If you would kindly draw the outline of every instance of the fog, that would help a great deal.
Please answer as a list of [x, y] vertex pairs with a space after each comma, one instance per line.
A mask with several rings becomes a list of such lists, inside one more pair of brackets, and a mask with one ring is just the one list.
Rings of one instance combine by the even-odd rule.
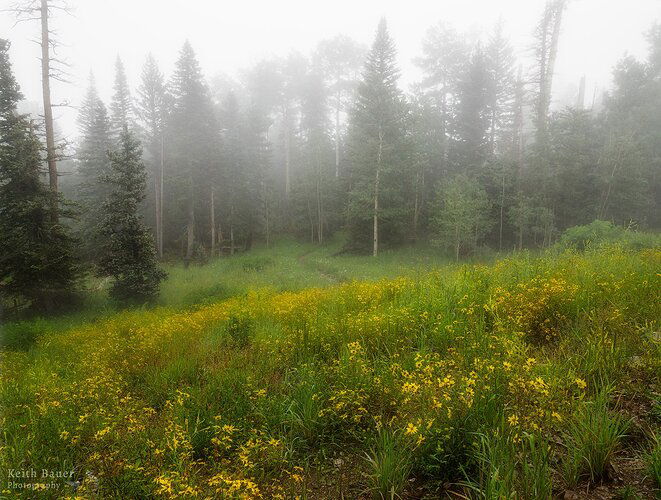
[[[145, 57], [149, 51], [155, 56], [165, 74], [170, 74], [184, 40], [188, 39], [196, 52], [208, 80], [221, 73], [234, 75], [265, 57], [299, 51], [306, 54], [321, 40], [339, 34], [345, 34], [367, 45], [371, 43], [379, 17], [385, 16], [397, 47], [402, 79], [400, 83], [405, 89], [420, 76], [412, 60], [421, 53], [421, 40], [428, 27], [441, 21], [476, 36], [488, 33], [499, 19], [503, 19], [505, 32], [517, 52], [517, 58], [524, 61], [530, 52], [533, 31], [544, 5], [544, 0], [380, 1], [356, 1], [340, 0], [326, 3], [287, 0], [278, 2], [252, 1], [233, 2], [185, 1], [71, 0], [72, 15], [58, 14], [54, 22], [62, 45], [60, 55], [70, 63], [70, 84], [56, 83], [53, 90], [54, 103], [71, 103], [70, 108], [56, 108], [55, 115], [59, 128], [68, 136], [76, 136], [76, 114], [87, 84], [90, 71], [94, 73], [101, 97], [107, 101], [111, 96], [115, 58], [119, 55], [124, 62], [131, 88], [135, 89]], [[642, 58], [647, 48], [643, 34], [655, 20], [661, 19], [661, 3], [657, 0], [608, 1], [600, 0], [571, 0], [565, 12], [553, 86], [552, 108], [574, 100], [579, 79], [586, 75], [586, 102], [590, 102], [594, 93], [598, 95], [609, 85], [613, 65], [626, 53]], [[24, 107], [31, 111], [38, 109], [41, 95], [40, 81], [39, 46], [32, 41], [38, 33], [38, 25], [33, 22], [16, 24], [12, 14], [0, 13], [0, 36], [12, 41], [11, 54], [15, 72], [27, 102]]]

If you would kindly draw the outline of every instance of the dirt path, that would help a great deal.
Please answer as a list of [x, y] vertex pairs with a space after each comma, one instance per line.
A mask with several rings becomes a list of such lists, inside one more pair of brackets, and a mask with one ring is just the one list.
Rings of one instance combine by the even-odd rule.
[[339, 284], [342, 280], [338, 277], [328, 273], [321, 269], [315, 264], [310, 262], [307, 257], [316, 250], [309, 250], [302, 254], [297, 257], [298, 262], [305, 267], [313, 270], [321, 276], [328, 281], [333, 284]]

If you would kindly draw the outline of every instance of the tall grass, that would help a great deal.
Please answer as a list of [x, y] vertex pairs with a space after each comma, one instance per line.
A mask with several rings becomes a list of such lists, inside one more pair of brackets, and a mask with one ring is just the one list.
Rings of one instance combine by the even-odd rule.
[[[19, 350], [10, 346], [0, 350], [0, 401], [3, 411], [0, 468], [73, 469], [80, 486], [76, 494], [114, 498], [256, 498], [313, 498], [360, 497], [366, 490], [385, 498], [450, 492], [484, 498], [547, 498], [552, 488], [608, 481], [609, 464], [621, 452], [628, 419], [601, 388], [606, 381], [620, 397], [650, 397], [660, 366], [656, 333], [661, 315], [659, 251], [629, 252], [621, 249], [511, 256], [489, 265], [473, 264], [435, 268], [435, 263], [412, 265], [404, 277], [356, 281], [343, 279], [342, 271], [361, 264], [356, 256], [331, 257], [318, 249], [304, 255], [293, 247], [252, 253], [170, 275], [183, 283], [184, 273], [200, 273], [201, 290], [221, 282], [231, 292], [204, 303], [184, 297], [198, 286], [191, 282], [164, 291], [169, 306], [121, 311], [88, 321], [41, 323], [30, 348]], [[411, 255], [384, 255], [384, 270], [368, 259], [363, 276], [396, 275]], [[314, 259], [328, 259], [330, 267], [311, 273], [321, 265]], [[63, 482], [57, 496], [74, 495]]]

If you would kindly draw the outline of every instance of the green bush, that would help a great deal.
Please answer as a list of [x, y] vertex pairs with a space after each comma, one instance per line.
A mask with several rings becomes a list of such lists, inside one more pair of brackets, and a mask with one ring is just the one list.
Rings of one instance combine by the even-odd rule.
[[657, 248], [661, 243], [661, 236], [656, 234], [641, 232], [615, 225], [611, 222], [599, 220], [596, 220], [589, 224], [571, 227], [564, 231], [560, 238], [559, 245], [562, 249], [567, 249], [572, 248], [583, 252], [587, 248], [616, 243], [633, 250], [638, 250], [646, 248]]

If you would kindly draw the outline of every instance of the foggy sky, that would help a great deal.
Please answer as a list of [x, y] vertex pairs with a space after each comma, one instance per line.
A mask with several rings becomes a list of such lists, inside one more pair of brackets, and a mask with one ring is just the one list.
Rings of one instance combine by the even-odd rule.
[[[324, 1], [286, 0], [268, 1], [242, 0], [235, 2], [199, 0], [69, 0], [74, 16], [59, 14], [54, 23], [64, 44], [60, 52], [71, 64], [71, 85], [56, 84], [53, 89], [53, 103], [68, 101], [75, 107], [79, 105], [88, 83], [88, 74], [93, 70], [101, 97], [108, 103], [112, 92], [115, 59], [118, 54], [124, 62], [131, 88], [134, 94], [146, 54], [152, 51], [167, 79], [185, 39], [190, 39], [208, 81], [219, 72], [235, 76], [239, 71], [271, 55], [284, 56], [294, 49], [306, 54], [321, 40], [342, 33], [368, 45], [372, 41], [379, 18], [385, 16], [397, 46], [404, 90], [420, 76], [412, 60], [421, 54], [421, 41], [428, 27], [440, 21], [450, 24], [460, 31], [488, 33], [501, 16], [504, 23], [504, 29], [521, 59], [530, 53], [533, 32], [546, 0], [332, 0]], [[647, 49], [643, 34], [656, 21], [661, 21], [661, 0], [570, 0], [564, 16], [554, 83], [554, 102], [573, 102], [581, 75], [587, 76], [586, 101], [589, 106], [595, 85], [601, 90], [609, 85], [612, 66], [626, 53], [643, 58]], [[12, 15], [2, 11], [0, 15], [0, 36], [12, 42], [10, 54], [14, 70], [27, 101], [41, 102], [39, 47], [32, 40], [38, 36], [38, 22], [15, 24]], [[55, 115], [64, 134], [74, 138], [77, 134], [75, 108], [57, 108]], [[6, 7], [12, 2], [0, 0], [0, 7]]]

